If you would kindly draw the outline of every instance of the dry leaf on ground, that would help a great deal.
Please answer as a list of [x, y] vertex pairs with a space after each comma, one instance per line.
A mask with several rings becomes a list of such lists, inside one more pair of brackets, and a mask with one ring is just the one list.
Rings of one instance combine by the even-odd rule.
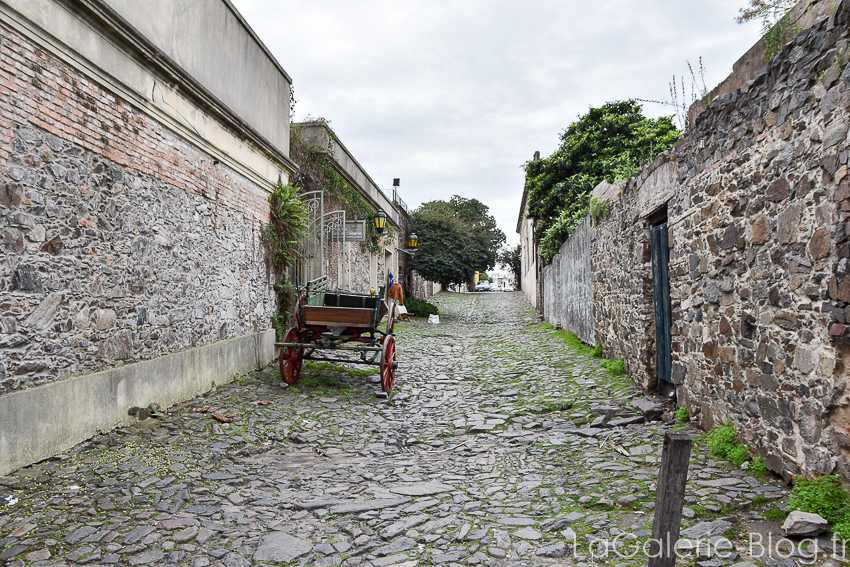
[[617, 452], [627, 457], [631, 456], [630, 452], [620, 445], [612, 441], [611, 445]]

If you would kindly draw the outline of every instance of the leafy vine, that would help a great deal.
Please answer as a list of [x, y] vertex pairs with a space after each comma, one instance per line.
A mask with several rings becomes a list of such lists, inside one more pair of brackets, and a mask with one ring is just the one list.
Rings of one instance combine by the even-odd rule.
[[[357, 190], [349, 185], [348, 181], [338, 172], [335, 166], [336, 161], [333, 155], [333, 145], [337, 138], [325, 119], [318, 119], [312, 123], [318, 122], [327, 126], [330, 135], [326, 146], [322, 146], [314, 143], [303, 135], [303, 124], [292, 125], [290, 141], [290, 156], [300, 168], [293, 183], [304, 191], [322, 190], [329, 196], [339, 201], [348, 217], [366, 220], [366, 246], [370, 252], [377, 253], [381, 248], [380, 237], [372, 221], [375, 212]], [[388, 226], [384, 232], [391, 238], [396, 233]]]
[[762, 19], [762, 32], [765, 54], [770, 62], [782, 49], [789, 39], [804, 29], [800, 22], [792, 24], [790, 20], [790, 10], [796, 4], [796, 0], [750, 0], [748, 7], [739, 9], [739, 15], [735, 20], [740, 24], [755, 19]]
[[262, 240], [266, 250], [268, 263], [277, 283], [274, 287], [278, 306], [278, 314], [272, 317], [272, 325], [276, 331], [277, 339], [281, 340], [286, 326], [289, 322], [289, 307], [294, 300], [294, 287], [289, 278], [289, 271], [298, 258], [298, 239], [306, 234], [308, 214], [306, 206], [298, 197], [298, 188], [293, 185], [280, 183], [269, 197], [269, 224], [263, 229]]

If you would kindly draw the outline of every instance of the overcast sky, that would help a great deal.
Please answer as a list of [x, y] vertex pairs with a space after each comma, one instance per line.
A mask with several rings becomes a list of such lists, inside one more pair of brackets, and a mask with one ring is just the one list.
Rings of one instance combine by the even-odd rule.
[[[705, 82], [710, 90], [731, 72], [732, 64], [759, 38], [760, 24], [737, 25], [733, 20], [746, 0], [510, 0], [231, 0], [293, 79], [296, 101], [295, 118], [326, 117], [341, 140], [380, 187], [391, 188], [393, 177], [401, 178], [401, 196], [411, 208], [429, 200], [450, 198], [454, 194], [477, 199], [488, 205], [510, 242], [517, 243], [516, 228], [524, 177], [521, 167], [538, 149], [544, 157], [557, 149], [559, 134], [590, 107], [629, 97], [670, 101], [669, 84], [673, 75], [684, 75], [690, 100], [690, 80], [686, 60], [696, 69], [701, 56], [706, 69]], [[644, 103], [645, 115], [672, 115], [672, 108]]]

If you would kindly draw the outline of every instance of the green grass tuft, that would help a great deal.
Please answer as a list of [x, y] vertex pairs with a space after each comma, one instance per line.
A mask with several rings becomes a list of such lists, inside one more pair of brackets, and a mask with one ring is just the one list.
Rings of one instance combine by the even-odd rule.
[[748, 449], [746, 445], [739, 444], [734, 447], [728, 451], [727, 456], [728, 459], [734, 466], [739, 467], [746, 461], [748, 460]]
[[747, 469], [750, 474], [763, 477], [768, 472], [759, 456], [750, 459], [749, 446], [737, 442], [738, 434], [732, 423], [728, 422], [722, 425], [715, 426], [706, 434], [708, 447], [712, 455], [728, 460], [736, 467], [740, 467], [746, 461], [750, 461]]
[[846, 515], [843, 519], [838, 521], [832, 526], [833, 532], [837, 534], [844, 539], [850, 538], [850, 515]]
[[687, 407], [683, 406], [678, 408], [675, 414], [675, 420], [682, 423], [689, 422], [689, 417]]
[[595, 346], [591, 347], [585, 344], [571, 332], [559, 330], [551, 334], [551, 338], [560, 340], [565, 343], [571, 348], [579, 354], [585, 355], [594, 358], [601, 358], [602, 354], [602, 348], [599, 342]]
[[625, 375], [625, 370], [624, 363], [623, 359], [609, 360], [602, 359], [600, 363], [607, 371], [610, 375]]
[[708, 447], [712, 455], [725, 459], [729, 459], [729, 453], [738, 445], [737, 440], [737, 431], [731, 423], [727, 423], [713, 427], [707, 434], [708, 442]]

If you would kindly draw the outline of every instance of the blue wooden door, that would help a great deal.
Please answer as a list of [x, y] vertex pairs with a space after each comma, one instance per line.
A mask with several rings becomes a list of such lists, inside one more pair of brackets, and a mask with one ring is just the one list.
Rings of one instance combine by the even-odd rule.
[[656, 331], [657, 376], [660, 381], [671, 382], [671, 308], [668, 267], [670, 254], [668, 236], [668, 226], [666, 222], [651, 228], [651, 249]]

